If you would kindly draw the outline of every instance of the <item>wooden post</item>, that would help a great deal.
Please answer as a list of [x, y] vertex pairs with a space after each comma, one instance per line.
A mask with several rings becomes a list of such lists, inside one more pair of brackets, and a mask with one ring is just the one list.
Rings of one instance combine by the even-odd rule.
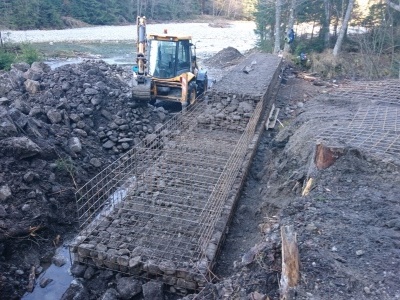
[[282, 273], [280, 283], [281, 287], [280, 300], [289, 300], [294, 298], [293, 292], [298, 283], [300, 275], [299, 274], [299, 256], [297, 244], [297, 239], [296, 234], [294, 231], [293, 226], [285, 226], [281, 228], [282, 252]]
[[34, 266], [32, 266], [31, 269], [31, 271], [29, 275], [29, 280], [28, 284], [27, 289], [28, 292], [32, 292], [35, 286], [35, 272], [36, 270]]
[[314, 180], [313, 178], [309, 178], [302, 192], [302, 195], [303, 197], [308, 195], [313, 187], [314, 187]]

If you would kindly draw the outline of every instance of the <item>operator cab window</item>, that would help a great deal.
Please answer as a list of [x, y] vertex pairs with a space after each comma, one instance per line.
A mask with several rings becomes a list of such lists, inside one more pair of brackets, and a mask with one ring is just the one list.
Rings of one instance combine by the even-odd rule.
[[161, 78], [170, 78], [174, 77], [175, 71], [176, 42], [164, 41], [160, 41], [152, 40], [150, 44], [150, 50], [149, 71], [150, 75]]
[[162, 41], [152, 40], [150, 44], [149, 74], [156, 77], [161, 78], [171, 78], [190, 71], [190, 67], [191, 53], [190, 44], [188, 40], [182, 41]]
[[185, 40], [186, 41], [179, 41], [178, 44], [178, 50], [177, 48], [178, 54], [177, 75], [179, 75], [185, 72], [189, 72], [190, 70], [190, 45], [189, 41]]

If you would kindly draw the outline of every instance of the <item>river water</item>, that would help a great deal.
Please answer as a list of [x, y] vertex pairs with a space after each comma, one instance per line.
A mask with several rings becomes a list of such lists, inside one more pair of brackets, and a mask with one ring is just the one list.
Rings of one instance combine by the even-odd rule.
[[[102, 59], [109, 63], [126, 64], [132, 64], [134, 60], [136, 29], [136, 25], [128, 25], [124, 26], [103, 26], [58, 30], [43, 30], [9, 31], [2, 32], [3, 40], [6, 43], [34, 43], [47, 58], [57, 57], [57, 61], [53, 61], [54, 65], [60, 64], [59, 58], [61, 57], [65, 60], [71, 62], [79, 62], [81, 59], [89, 57]], [[188, 35], [192, 36], [192, 40], [196, 47], [197, 56], [200, 60], [211, 56], [221, 50], [229, 46], [233, 47], [243, 53], [255, 47], [256, 43], [256, 36], [254, 32], [256, 26], [254, 22], [246, 21], [234, 21], [225, 23], [223, 27], [216, 27], [212, 26], [208, 23], [185, 23], [147, 24], [147, 33], [163, 33], [164, 29], [167, 29], [169, 34], [176, 35]]]

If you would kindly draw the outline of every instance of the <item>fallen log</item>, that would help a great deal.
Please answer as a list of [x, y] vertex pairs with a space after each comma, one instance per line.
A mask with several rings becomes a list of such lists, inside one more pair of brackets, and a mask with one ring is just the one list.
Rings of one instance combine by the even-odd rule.
[[310, 75], [302, 73], [301, 74], [297, 74], [297, 77], [308, 81], [312, 82], [318, 79], [317, 78], [317, 77]]

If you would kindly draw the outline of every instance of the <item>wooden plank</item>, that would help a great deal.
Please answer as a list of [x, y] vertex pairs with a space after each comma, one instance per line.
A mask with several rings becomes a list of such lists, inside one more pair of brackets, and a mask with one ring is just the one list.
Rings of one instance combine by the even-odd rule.
[[275, 105], [273, 103], [268, 117], [265, 124], [265, 129], [267, 130], [269, 129], [269, 125], [271, 121], [272, 117], [273, 114], [275, 109]]
[[270, 113], [267, 120], [266, 119], [265, 128], [266, 130], [271, 129], [273, 129], [276, 125], [277, 119], [278, 121], [278, 117], [280, 110], [280, 109], [275, 107], [274, 103], [271, 108]]
[[278, 119], [278, 117], [280, 110], [281, 109], [277, 108], [275, 109], [275, 113], [272, 119], [272, 122], [270, 122], [269, 127], [269, 129], [273, 129], [276, 125], [276, 123]]

